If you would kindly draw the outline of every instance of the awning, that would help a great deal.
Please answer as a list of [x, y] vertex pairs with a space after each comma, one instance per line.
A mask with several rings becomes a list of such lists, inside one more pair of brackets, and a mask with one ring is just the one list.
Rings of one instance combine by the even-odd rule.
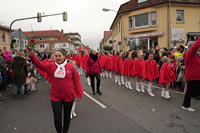
[[138, 38], [153, 37], [163, 36], [163, 34], [165, 33], [161, 32], [153, 32], [149, 33], [141, 34], [129, 35], [125, 36], [125, 39], [129, 39]]
[[200, 37], [200, 32], [188, 32], [188, 35], [191, 36], [196, 36]]

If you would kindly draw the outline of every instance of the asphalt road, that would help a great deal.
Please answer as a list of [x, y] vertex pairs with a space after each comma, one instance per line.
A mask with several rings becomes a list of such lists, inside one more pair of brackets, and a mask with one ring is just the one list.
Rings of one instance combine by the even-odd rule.
[[[198, 100], [192, 100], [192, 106], [198, 111], [194, 113], [188, 112], [181, 109], [181, 104], [183, 99], [183, 95], [171, 92], [170, 94], [172, 98], [168, 100], [161, 98], [159, 89], [154, 89], [155, 97], [148, 96], [147, 93], [139, 93], [134, 90], [129, 90], [123, 86], [119, 86], [115, 84], [113, 79], [102, 78], [101, 87], [103, 94], [102, 96], [97, 95], [93, 96], [91, 94], [91, 87], [86, 84], [86, 80], [84, 76], [82, 76], [83, 89], [94, 98], [106, 106], [106, 108], [103, 108], [84, 95], [82, 100], [78, 104], [76, 109], [77, 117], [71, 121], [70, 129], [69, 133], [200, 133], [200, 105]], [[13, 100], [11, 97], [7, 98], [5, 103], [0, 103], [0, 133], [56, 133], [54, 127], [51, 107], [49, 99], [49, 85], [45, 80], [41, 80], [36, 84], [39, 91], [31, 94], [22, 99]], [[134, 81], [132, 81], [132, 85], [134, 85]]]

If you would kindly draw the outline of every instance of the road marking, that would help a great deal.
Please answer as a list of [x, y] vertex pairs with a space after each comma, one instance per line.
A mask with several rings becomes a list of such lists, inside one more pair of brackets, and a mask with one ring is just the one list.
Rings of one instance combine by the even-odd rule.
[[104, 109], [107, 108], [105, 105], [95, 99], [87, 93], [84, 91], [84, 94], [90, 99]]

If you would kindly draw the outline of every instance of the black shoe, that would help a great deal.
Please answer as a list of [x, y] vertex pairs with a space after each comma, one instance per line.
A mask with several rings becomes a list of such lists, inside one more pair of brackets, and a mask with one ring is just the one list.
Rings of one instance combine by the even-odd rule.
[[100, 95], [102, 95], [102, 92], [96, 92]]

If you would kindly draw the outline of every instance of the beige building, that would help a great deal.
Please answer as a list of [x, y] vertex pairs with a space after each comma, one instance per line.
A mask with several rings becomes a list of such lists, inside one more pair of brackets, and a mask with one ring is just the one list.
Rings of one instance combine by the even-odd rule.
[[9, 27], [4, 26], [0, 25], [0, 49], [10, 49], [10, 31]]
[[194, 40], [200, 35], [200, 0], [131, 0], [121, 5], [115, 18], [112, 24], [110, 29], [112, 30], [112, 36], [116, 46], [115, 45], [116, 50], [122, 50], [135, 49], [137, 48], [149, 50], [154, 48], [158, 45], [161, 47], [167, 47], [167, 48], [175, 46], [173, 45], [186, 44], [187, 41]]

